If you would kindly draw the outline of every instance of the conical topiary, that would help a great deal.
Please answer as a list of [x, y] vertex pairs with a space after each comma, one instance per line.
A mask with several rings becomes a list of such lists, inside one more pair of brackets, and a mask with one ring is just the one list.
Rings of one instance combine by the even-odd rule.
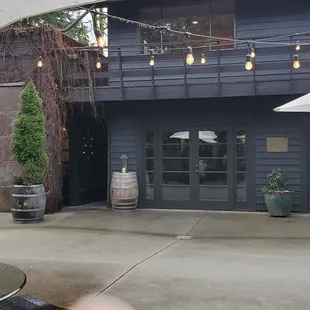
[[12, 149], [16, 159], [23, 169], [23, 176], [22, 180], [25, 185], [34, 184], [39, 184], [43, 183], [47, 167], [48, 159], [45, 149], [46, 139], [45, 122], [42, 101], [36, 88], [33, 82], [29, 81], [26, 85], [21, 94], [21, 106], [19, 114], [13, 125]]

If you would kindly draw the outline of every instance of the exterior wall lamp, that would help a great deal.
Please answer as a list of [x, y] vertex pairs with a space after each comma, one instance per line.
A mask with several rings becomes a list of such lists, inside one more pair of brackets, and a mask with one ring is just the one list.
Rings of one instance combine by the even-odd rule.
[[123, 173], [127, 173], [128, 171], [128, 156], [124, 153], [123, 153], [120, 158], [121, 166], [121, 172]]

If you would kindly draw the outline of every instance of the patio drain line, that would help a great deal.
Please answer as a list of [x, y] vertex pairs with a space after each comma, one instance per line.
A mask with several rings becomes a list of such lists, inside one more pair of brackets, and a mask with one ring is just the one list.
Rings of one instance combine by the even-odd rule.
[[171, 247], [180, 241], [181, 240], [176, 240], [167, 246], [156, 252], [144, 259], [140, 261], [134, 265], [132, 267], [122, 274], [115, 280], [107, 286], [100, 291], [100, 292], [95, 295], [98, 296], [103, 293], [110, 288], [120, 280], [134, 269], [148, 260], [159, 254], [167, 249]]
[[[125, 276], [128, 274], [137, 267], [150, 259], [161, 253], [175, 245], [177, 243], [181, 241], [183, 239], [177, 239], [177, 240], [171, 243], [165, 247], [156, 252], [142, 260], [137, 263], [130, 268], [107, 286], [105, 287], [96, 294], [95, 296], [98, 296], [106, 291], [110, 288]], [[185, 236], [191, 237], [193, 236], [188, 236], [203, 219], [207, 213], [206, 211], [201, 217], [187, 233]], [[186, 239], [190, 239], [188, 238], [183, 238]]]

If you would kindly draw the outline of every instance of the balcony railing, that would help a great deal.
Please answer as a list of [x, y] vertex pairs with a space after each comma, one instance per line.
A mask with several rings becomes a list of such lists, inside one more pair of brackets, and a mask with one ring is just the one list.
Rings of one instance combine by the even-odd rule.
[[230, 50], [220, 50], [204, 52], [206, 59], [205, 65], [200, 63], [201, 54], [194, 50], [195, 63], [190, 66], [186, 64], [184, 53], [155, 54], [155, 67], [149, 65], [150, 55], [131, 55], [131, 50], [117, 49], [110, 53], [111, 57], [101, 58], [104, 70], [92, 73], [90, 84], [89, 77], [85, 72], [74, 73], [73, 79], [75, 87], [72, 101], [88, 101], [89, 95], [89, 84], [92, 86], [95, 101], [145, 100], [168, 99], [201, 98], [244, 96], [291, 94], [301, 94], [310, 92], [310, 46], [305, 45], [298, 51], [301, 67], [297, 70], [292, 67], [294, 51], [293, 46], [261, 47], [256, 47], [256, 56], [253, 60], [253, 70], [248, 72], [245, 68], [245, 57], [248, 49], [238, 48]]

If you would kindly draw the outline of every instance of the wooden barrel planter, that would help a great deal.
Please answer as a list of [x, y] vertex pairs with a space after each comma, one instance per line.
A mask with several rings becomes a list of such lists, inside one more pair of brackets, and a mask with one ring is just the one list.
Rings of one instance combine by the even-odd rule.
[[111, 187], [111, 200], [112, 208], [116, 210], [131, 210], [136, 209], [137, 205], [138, 197], [138, 187], [137, 176], [135, 172], [124, 173], [114, 172], [112, 176]]
[[13, 217], [14, 223], [35, 223], [43, 221], [46, 205], [46, 197], [44, 185], [31, 185], [27, 186], [23, 185], [14, 185], [12, 188], [12, 196], [14, 201], [14, 205], [11, 209]]

